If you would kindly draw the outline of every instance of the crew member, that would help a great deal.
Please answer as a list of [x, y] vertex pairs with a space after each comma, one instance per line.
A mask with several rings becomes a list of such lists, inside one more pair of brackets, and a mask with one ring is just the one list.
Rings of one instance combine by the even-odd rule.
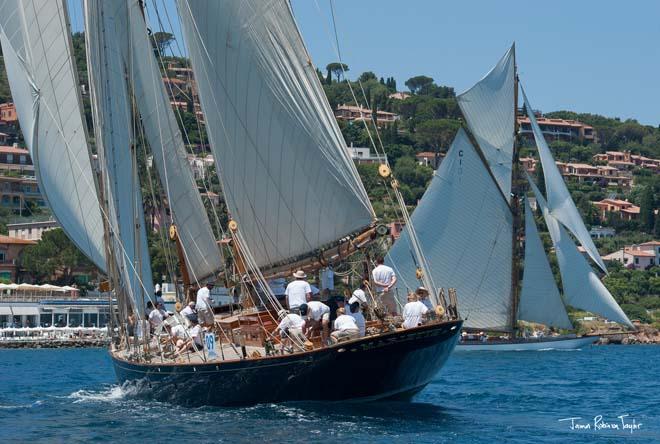
[[194, 316], [198, 316], [197, 315], [196, 309], [195, 311], [196, 306], [195, 302], [190, 301], [187, 306], [182, 309], [180, 313], [183, 317], [185, 323], [187, 327], [190, 327], [190, 317], [194, 315]]
[[288, 307], [290, 312], [298, 314], [300, 313], [299, 307], [311, 300], [312, 292], [310, 285], [306, 280], [307, 276], [302, 270], [298, 270], [293, 274], [294, 280], [287, 285], [285, 292]]
[[349, 304], [349, 309], [347, 313], [350, 316], [354, 319], [359, 331], [359, 337], [364, 337], [366, 332], [366, 322], [363, 314], [361, 311], [361, 307], [359, 301], [355, 301]]
[[408, 298], [408, 303], [404, 306], [403, 313], [404, 322], [402, 326], [407, 329], [416, 327], [422, 324], [426, 315], [429, 310], [423, 303], [417, 300], [417, 296], [413, 293], [409, 293]]
[[214, 287], [214, 282], [207, 282], [205, 287], [200, 288], [197, 293], [197, 297], [195, 305], [199, 322], [202, 326], [211, 327], [214, 325], [214, 317], [212, 305], [213, 305], [213, 301], [210, 296], [210, 292]]
[[331, 334], [331, 341], [336, 344], [336, 343], [356, 338], [360, 335], [359, 329], [353, 317], [346, 315], [344, 307], [337, 309], [337, 317], [334, 322], [333, 332]]
[[[280, 322], [277, 328], [279, 332], [282, 344], [282, 348], [283, 352], [288, 346], [289, 351], [293, 353], [293, 345], [297, 346], [299, 349], [304, 350], [303, 346], [307, 340], [303, 332], [305, 328], [305, 320], [299, 315], [295, 313], [289, 313], [285, 310], [281, 310], [278, 314], [278, 318]], [[302, 303], [299, 308], [301, 312], [304, 311], [307, 315], [307, 305]]]
[[169, 317], [169, 315], [164, 309], [163, 304], [157, 304], [157, 308], [153, 310], [149, 313], [148, 319], [150, 324], [152, 333], [156, 332], [157, 328], [163, 323], [163, 321]]
[[308, 332], [310, 337], [321, 334], [322, 342], [326, 346], [329, 334], [330, 316], [330, 307], [327, 305], [319, 301], [311, 301], [307, 303], [308, 311], [307, 317], [309, 324]]
[[376, 292], [385, 309], [390, 315], [397, 315], [397, 309], [395, 299], [392, 290], [397, 281], [397, 278], [392, 268], [388, 266], [384, 265], [384, 257], [378, 257], [376, 261], [377, 265], [372, 272]]
[[429, 292], [426, 288], [422, 287], [418, 287], [415, 293], [416, 293], [418, 301], [422, 302], [427, 308], [429, 311], [433, 312], [434, 309], [432, 304], [429, 298]]

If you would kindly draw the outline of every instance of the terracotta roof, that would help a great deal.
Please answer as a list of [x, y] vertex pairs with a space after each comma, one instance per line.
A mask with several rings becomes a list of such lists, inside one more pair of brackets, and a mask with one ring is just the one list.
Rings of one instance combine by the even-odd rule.
[[0, 146], [0, 151], [1, 153], [14, 154], [29, 154], [29, 152], [27, 149], [18, 147], [10, 146]]
[[628, 208], [623, 208], [622, 207], [621, 212], [624, 212], [634, 214], [639, 214], [640, 212], [640, 207], [634, 206], [634, 205]]
[[656, 240], [648, 242], [642, 243], [639, 245], [643, 246], [660, 246], [660, 241], [654, 241]]
[[640, 250], [624, 249], [624, 252], [633, 256], [642, 257], [655, 257], [655, 253], [650, 251], [644, 250]]
[[0, 235], [0, 244], [19, 244], [30, 245], [38, 243], [34, 240], [22, 239], [8, 236], [4, 235]]

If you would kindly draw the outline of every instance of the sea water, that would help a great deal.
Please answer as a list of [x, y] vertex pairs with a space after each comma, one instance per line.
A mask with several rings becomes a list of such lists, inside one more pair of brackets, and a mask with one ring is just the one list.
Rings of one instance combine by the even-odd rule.
[[[0, 350], [0, 443], [77, 442], [134, 442], [138, 443], [207, 442], [275, 442], [298, 443], [321, 442], [378, 443], [593, 443], [660, 443], [660, 346], [602, 346], [573, 351], [509, 352], [455, 352], [447, 364], [428, 386], [410, 402], [383, 402], [363, 404], [316, 402], [270, 404], [241, 408], [189, 408], [142, 399], [117, 385], [109, 357], [103, 349]], [[337, 383], [359, 384], [362, 379], [379, 375], [337, 375]]]

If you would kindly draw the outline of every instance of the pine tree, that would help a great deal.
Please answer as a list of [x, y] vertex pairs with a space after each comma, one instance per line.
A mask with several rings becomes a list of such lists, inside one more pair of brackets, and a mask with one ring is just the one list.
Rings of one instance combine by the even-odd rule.
[[640, 220], [642, 228], [648, 233], [653, 232], [655, 223], [654, 204], [654, 197], [653, 190], [651, 186], [646, 186], [643, 191], [641, 199], [640, 212]]

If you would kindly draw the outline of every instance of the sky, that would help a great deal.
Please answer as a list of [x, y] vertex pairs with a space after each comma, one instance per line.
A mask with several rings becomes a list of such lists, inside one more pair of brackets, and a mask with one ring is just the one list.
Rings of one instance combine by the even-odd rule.
[[[451, 0], [291, 0], [296, 18], [314, 63], [322, 70], [329, 63], [338, 60], [329, 1], [334, 1], [335, 20], [342, 61], [350, 67], [349, 77], [355, 78], [365, 71], [373, 71], [380, 77], [395, 77], [399, 90], [405, 90], [405, 80], [416, 75], [428, 75], [441, 85], [453, 86], [459, 94], [484, 76], [515, 41], [519, 74], [532, 106], [545, 112], [564, 110], [595, 113], [623, 119], [633, 118], [644, 124], [660, 126], [660, 2], [653, 0], [626, 2], [611, 0], [554, 0], [550, 2], [534, 2], [527, 0]], [[174, 20], [175, 14], [174, 0], [146, 0], [149, 6], [155, 2], [165, 6]], [[73, 29], [81, 27], [82, 13], [72, 7]]]

